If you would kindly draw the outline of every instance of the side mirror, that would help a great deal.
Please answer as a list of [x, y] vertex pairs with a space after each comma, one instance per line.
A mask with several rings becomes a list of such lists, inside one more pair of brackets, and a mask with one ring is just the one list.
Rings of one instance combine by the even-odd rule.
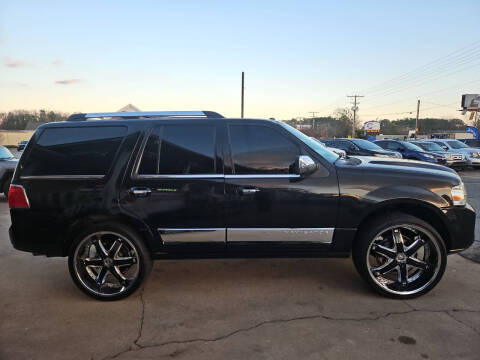
[[298, 174], [301, 176], [305, 176], [311, 174], [317, 170], [318, 166], [315, 162], [310, 156], [304, 155], [300, 155], [297, 160], [297, 164]]

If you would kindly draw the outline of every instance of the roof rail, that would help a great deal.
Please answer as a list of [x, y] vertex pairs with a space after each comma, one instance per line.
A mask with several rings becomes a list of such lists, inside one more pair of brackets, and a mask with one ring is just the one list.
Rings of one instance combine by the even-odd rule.
[[84, 121], [90, 119], [115, 118], [127, 119], [138, 118], [151, 118], [166, 117], [170, 118], [174, 117], [189, 118], [224, 118], [221, 114], [211, 111], [155, 111], [151, 112], [121, 112], [99, 113], [85, 113], [73, 114], [68, 117], [66, 121]]

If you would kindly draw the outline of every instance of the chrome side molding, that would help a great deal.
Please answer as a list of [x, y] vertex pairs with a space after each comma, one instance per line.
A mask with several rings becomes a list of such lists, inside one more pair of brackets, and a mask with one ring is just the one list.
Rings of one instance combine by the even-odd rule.
[[312, 243], [331, 244], [333, 239], [334, 228], [159, 228], [158, 231], [164, 244], [185, 243], [200, 243], [241, 242], [273, 242]]
[[158, 231], [161, 237], [164, 244], [187, 243], [220, 243], [226, 241], [226, 228], [159, 228]]
[[227, 228], [227, 238], [228, 242], [299, 242], [316, 243], [331, 244], [333, 239], [334, 228]]

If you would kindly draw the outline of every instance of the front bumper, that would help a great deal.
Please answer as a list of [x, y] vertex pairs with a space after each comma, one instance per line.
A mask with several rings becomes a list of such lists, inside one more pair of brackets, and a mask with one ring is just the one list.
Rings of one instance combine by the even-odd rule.
[[450, 167], [461, 167], [468, 166], [468, 165], [467, 161], [463, 160], [447, 160], [446, 164]]
[[466, 249], [471, 246], [474, 240], [475, 232], [475, 217], [476, 219], [475, 210], [468, 204], [463, 207], [450, 207], [443, 210], [446, 215], [450, 241], [447, 245], [449, 253], [455, 253]]
[[476, 167], [480, 167], [480, 158], [473, 158], [469, 157], [471, 158], [467, 158], [468, 164], [470, 166]]

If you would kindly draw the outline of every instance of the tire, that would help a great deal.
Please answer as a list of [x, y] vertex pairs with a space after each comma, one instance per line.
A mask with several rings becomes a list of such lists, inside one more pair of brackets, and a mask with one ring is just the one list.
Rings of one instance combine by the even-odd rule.
[[360, 231], [353, 248], [353, 259], [356, 269], [364, 280], [378, 293], [385, 296], [398, 299], [406, 299], [418, 297], [428, 292], [435, 287], [442, 277], [445, 271], [447, 260], [447, 252], [443, 239], [435, 229], [426, 222], [416, 217], [402, 213], [396, 213], [372, 221]]
[[73, 241], [70, 247], [68, 257], [68, 265], [71, 277], [78, 288], [88, 295], [96, 299], [108, 301], [123, 299], [133, 293], [146, 279], [152, 267], [152, 260], [149, 252], [142, 239], [135, 231], [128, 227], [117, 223], [102, 223], [90, 226], [77, 237]]
[[9, 198], [8, 197], [8, 194], [10, 185], [12, 180], [12, 176], [8, 176], [5, 180], [3, 184], [2, 192], [4, 193], [5, 197]]

